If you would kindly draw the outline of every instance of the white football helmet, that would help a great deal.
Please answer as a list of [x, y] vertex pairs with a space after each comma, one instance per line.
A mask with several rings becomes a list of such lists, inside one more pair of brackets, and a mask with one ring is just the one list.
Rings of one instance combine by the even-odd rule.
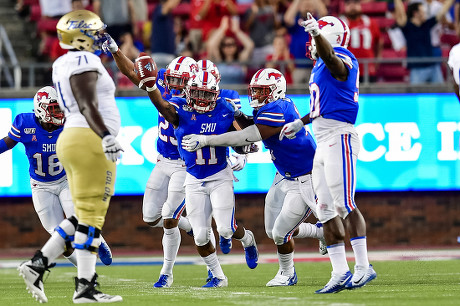
[[198, 67], [196, 61], [190, 57], [179, 56], [170, 62], [166, 68], [164, 76], [164, 81], [166, 89], [172, 94], [176, 96], [182, 96], [185, 94], [184, 90], [190, 78], [198, 72]]
[[58, 99], [56, 90], [53, 87], [47, 86], [42, 88], [35, 94], [34, 99], [34, 112], [36, 116], [40, 122], [49, 123], [60, 126], [64, 124], [64, 114], [60, 108], [58, 104], [57, 99]]
[[[332, 47], [340, 47], [347, 48], [349, 43], [350, 37], [350, 31], [348, 26], [345, 22], [338, 18], [331, 16], [325, 16], [317, 21], [319, 26], [320, 34], [330, 43]], [[306, 45], [307, 49], [307, 56], [313, 60], [317, 60], [318, 57], [316, 49], [316, 44], [314, 39], [311, 36]]]
[[106, 26], [97, 14], [87, 10], [78, 10], [67, 13], [63, 16], [56, 25], [57, 33], [60, 45], [63, 49], [75, 49], [84, 51], [94, 52], [101, 49], [102, 45], [106, 38], [103, 34]]
[[199, 71], [207, 71], [214, 75], [217, 80], [218, 84], [219, 83], [221, 79], [221, 75], [217, 67], [212, 61], [208, 60], [199, 60], [197, 63]]
[[201, 113], [212, 111], [216, 107], [216, 103], [219, 93], [219, 86], [217, 80], [214, 75], [206, 71], [200, 71], [191, 78], [190, 78], [186, 87], [186, 98], [188, 105], [197, 111]]
[[248, 91], [249, 98], [250, 102], [250, 106], [257, 109], [268, 103], [276, 101], [285, 97], [286, 87], [286, 80], [283, 74], [279, 71], [275, 69], [271, 68], [265, 68], [257, 71], [253, 76], [250, 83]]

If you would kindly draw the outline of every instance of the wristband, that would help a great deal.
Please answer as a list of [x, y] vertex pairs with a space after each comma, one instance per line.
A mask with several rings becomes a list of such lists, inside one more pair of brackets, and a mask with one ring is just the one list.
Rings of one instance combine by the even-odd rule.
[[101, 138], [103, 139], [105, 136], [111, 135], [111, 133], [110, 132], [106, 130], [107, 131], [104, 131]]
[[0, 142], [0, 154], [8, 150], [9, 150], [9, 149], [4, 139], [1, 139]]

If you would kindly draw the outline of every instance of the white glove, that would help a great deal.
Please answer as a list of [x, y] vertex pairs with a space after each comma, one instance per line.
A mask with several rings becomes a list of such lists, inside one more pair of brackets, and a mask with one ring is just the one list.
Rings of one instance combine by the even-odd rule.
[[122, 151], [123, 153], [123, 150], [121, 146], [118, 142], [113, 135], [107, 135], [102, 138], [102, 146], [104, 153], [106, 157], [109, 161], [116, 162], [119, 157], [120, 159], [121, 153]]
[[233, 108], [235, 113], [234, 112], [234, 117], [238, 117], [242, 115], [243, 114], [241, 110], [240, 111], [241, 106], [241, 104], [239, 108], [236, 104], [232, 99], [226, 98], [224, 99], [231, 104]]
[[113, 38], [107, 33], [105, 33], [105, 37], [106, 39], [102, 45], [102, 50], [106, 53], [116, 53], [119, 49], [117, 44]]
[[296, 134], [296, 133], [300, 131], [304, 125], [304, 124], [301, 119], [296, 119], [295, 121], [285, 124], [282, 129], [279, 136], [279, 138], [280, 142], [283, 138], [285, 136], [289, 139], [294, 139]]
[[246, 154], [242, 154], [234, 153], [231, 155], [235, 158], [235, 162], [231, 162], [231, 169], [234, 171], [239, 171], [243, 169], [247, 161], [247, 156]]
[[242, 149], [243, 152], [246, 153], [253, 153], [258, 152], [259, 149], [257, 144], [253, 143], [253, 144], [243, 146]]
[[205, 135], [191, 134], [183, 137], [182, 140], [181, 145], [184, 150], [191, 152], [197, 151], [199, 149], [206, 146], [207, 144], [207, 138]]
[[300, 25], [304, 27], [305, 32], [309, 32], [311, 36], [315, 37], [321, 34], [320, 33], [320, 32], [318, 23], [313, 16], [309, 13], [307, 15], [307, 20], [300, 22]]

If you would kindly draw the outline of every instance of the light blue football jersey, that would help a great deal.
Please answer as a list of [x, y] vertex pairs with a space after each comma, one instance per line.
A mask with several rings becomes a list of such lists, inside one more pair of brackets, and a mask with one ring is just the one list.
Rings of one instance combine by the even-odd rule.
[[[265, 147], [270, 150], [272, 160], [276, 168], [280, 174], [287, 178], [294, 178], [312, 171], [314, 153], [315, 155], [316, 145], [314, 140], [310, 134], [307, 135], [304, 127], [296, 135], [294, 139], [283, 138], [280, 142], [278, 133], [262, 141]], [[287, 97], [270, 103], [266, 104], [257, 110], [254, 110], [253, 116], [255, 124], [265, 125], [275, 127], [280, 127], [299, 118], [299, 114], [292, 100]]]
[[13, 122], [11, 129], [8, 134], [10, 138], [24, 145], [26, 154], [29, 161], [29, 173], [31, 178], [41, 182], [50, 182], [58, 180], [66, 174], [62, 165], [59, 161], [56, 152], [56, 142], [60, 133], [63, 131], [63, 126], [51, 132], [46, 131], [40, 124], [34, 113], [23, 113], [16, 116]]
[[[234, 111], [232, 106], [222, 98], [218, 98], [215, 109], [209, 112], [203, 113], [197, 112], [189, 106], [184, 98], [177, 98], [175, 97], [170, 100], [170, 103], [176, 106], [179, 119], [179, 127], [174, 131], [179, 144], [184, 136], [190, 134], [200, 134], [205, 135], [222, 134], [228, 131], [232, 125], [234, 118]], [[179, 152], [186, 165], [187, 172], [199, 179], [203, 179], [221, 171], [227, 167], [227, 147], [204, 147], [194, 152], [189, 152], [183, 149], [179, 145]]]
[[312, 71], [309, 83], [310, 95], [310, 118], [313, 119], [320, 116], [327, 119], [332, 119], [353, 124], [355, 123], [359, 107], [358, 103], [359, 87], [359, 68], [358, 63], [354, 55], [348, 50], [342, 47], [335, 47], [334, 50], [336, 55], [343, 60], [349, 71], [348, 79], [343, 82], [338, 80], [333, 77], [321, 58], [318, 59]]

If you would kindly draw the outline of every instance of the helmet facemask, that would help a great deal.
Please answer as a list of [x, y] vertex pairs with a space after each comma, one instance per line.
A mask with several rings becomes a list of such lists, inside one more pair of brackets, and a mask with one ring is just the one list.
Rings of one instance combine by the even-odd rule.
[[261, 85], [257, 84], [255, 85], [249, 85], [248, 92], [249, 98], [250, 96], [250, 106], [256, 109], [272, 101], [273, 101], [273, 93], [276, 89], [276, 85], [275, 84], [267, 85]]
[[63, 126], [65, 119], [64, 114], [60, 108], [57, 99], [57, 94], [54, 88], [47, 86], [38, 91], [34, 97], [34, 112], [36, 116], [40, 122], [45, 123], [52, 124], [58, 126]]
[[201, 113], [208, 112], [214, 110], [218, 96], [219, 92], [217, 89], [213, 88], [209, 89], [205, 87], [200, 87], [191, 85], [193, 86], [188, 87], [187, 90], [188, 91], [187, 98], [188, 104], [197, 111]]
[[185, 93], [184, 88], [185, 90], [186, 85], [190, 78], [190, 74], [189, 73], [185, 73], [179, 74], [172, 72], [169, 69], [165, 71], [164, 77], [164, 82], [167, 89], [173, 96], [183, 96]]

